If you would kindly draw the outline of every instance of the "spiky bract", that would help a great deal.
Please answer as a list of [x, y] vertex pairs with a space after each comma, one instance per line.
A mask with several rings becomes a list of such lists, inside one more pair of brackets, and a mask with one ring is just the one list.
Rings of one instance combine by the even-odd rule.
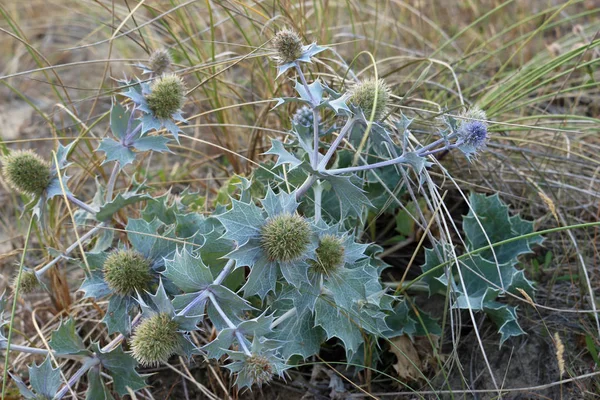
[[180, 347], [178, 331], [178, 325], [167, 313], [160, 313], [154, 315], [149, 318], [142, 321], [135, 331], [131, 341], [131, 347], [133, 356], [137, 362], [144, 366], [155, 366], [168, 361], [169, 357], [178, 351]]
[[379, 121], [388, 112], [388, 108], [391, 96], [391, 92], [388, 86], [383, 79], [375, 80], [374, 78], [370, 78], [359, 83], [353, 87], [350, 93], [350, 99], [351, 103], [360, 108], [368, 119], [369, 119], [374, 108], [374, 121]]
[[164, 74], [168, 70], [172, 63], [172, 59], [168, 51], [163, 49], [160, 49], [153, 52], [150, 56], [148, 61], [149, 67], [155, 75], [159, 76]]
[[339, 269], [344, 263], [344, 259], [345, 251], [342, 240], [338, 236], [327, 234], [320, 238], [319, 246], [316, 250], [316, 260], [312, 260], [310, 263], [315, 272], [326, 275], [329, 275]]
[[311, 239], [311, 229], [309, 223], [302, 217], [296, 214], [280, 214], [268, 220], [261, 230], [261, 244], [271, 261], [278, 261], [287, 262], [296, 260], [306, 251]]
[[252, 379], [253, 383], [257, 384], [259, 387], [265, 384], [270, 382], [273, 376], [273, 368], [271, 364], [267, 358], [260, 355], [253, 354], [246, 359], [245, 363], [243, 368], [248, 377]]
[[178, 113], [184, 104], [185, 87], [181, 78], [174, 74], [165, 74], [155, 80], [150, 86], [151, 92], [147, 95], [146, 100], [149, 108], [152, 112], [154, 116], [160, 119], [169, 119], [174, 114]]
[[152, 275], [150, 269], [150, 261], [137, 251], [133, 250], [117, 250], [109, 255], [104, 263], [103, 268], [105, 281], [112, 290], [116, 293], [123, 296], [135, 294], [136, 291], [146, 290], [152, 279]]
[[18, 281], [18, 272], [15, 276], [13, 280], [12, 287], [13, 292], [16, 291], [17, 286], [18, 282], [20, 286], [20, 292], [24, 294], [30, 293], [37, 289], [40, 285], [39, 281], [34, 271], [30, 270], [27, 270], [22, 272], [21, 276], [20, 283]]
[[294, 31], [287, 29], [282, 29], [273, 37], [273, 45], [277, 53], [276, 59], [281, 64], [293, 62], [302, 56], [302, 42], [300, 36]]
[[8, 184], [15, 190], [20, 193], [35, 196], [39, 195], [48, 188], [52, 179], [52, 171], [50, 165], [35, 153], [29, 150], [23, 151], [16, 151], [2, 158], [3, 170], [3, 174]]

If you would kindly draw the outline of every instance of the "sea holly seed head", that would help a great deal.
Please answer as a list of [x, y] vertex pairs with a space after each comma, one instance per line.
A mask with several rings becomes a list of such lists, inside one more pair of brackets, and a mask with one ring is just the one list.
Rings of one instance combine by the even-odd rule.
[[300, 36], [294, 31], [287, 29], [282, 29], [273, 37], [273, 45], [277, 53], [276, 59], [281, 64], [293, 62], [302, 56], [302, 42]]
[[155, 116], [160, 119], [169, 119], [174, 114], [178, 113], [184, 103], [185, 87], [181, 78], [174, 74], [165, 74], [155, 80], [150, 86], [151, 92], [147, 95], [146, 100], [149, 108]]
[[311, 229], [309, 223], [302, 217], [296, 214], [280, 214], [268, 220], [261, 230], [261, 244], [271, 261], [278, 261], [287, 262], [296, 260], [306, 251], [311, 239]]
[[310, 262], [315, 272], [326, 275], [329, 275], [339, 269], [344, 263], [344, 259], [345, 251], [342, 240], [337, 236], [328, 234], [321, 237], [318, 248], [316, 250], [316, 260]]
[[168, 70], [172, 63], [172, 58], [167, 50], [160, 49], [153, 52], [150, 56], [148, 61], [148, 65], [152, 72], [158, 76], [162, 75]]
[[116, 293], [120, 295], [133, 295], [136, 291], [140, 291], [146, 289], [152, 280], [152, 275], [150, 269], [150, 261], [137, 251], [131, 250], [117, 250], [109, 255], [103, 265], [104, 277], [109, 287]]
[[178, 351], [180, 346], [178, 339], [178, 324], [166, 313], [155, 314], [149, 318], [142, 321], [133, 334], [131, 341], [131, 347], [133, 356], [137, 362], [143, 366], [155, 366], [168, 361], [169, 357]]
[[[34, 291], [40, 286], [40, 284], [34, 271], [30, 270], [27, 270], [22, 272], [20, 281], [19, 286], [20, 284], [20, 292], [26, 294], [32, 293]], [[15, 292], [17, 287], [18, 279], [18, 272], [13, 279], [12, 288], [13, 292]]]
[[391, 96], [391, 92], [388, 86], [383, 79], [376, 80], [372, 78], [363, 81], [355, 85], [350, 92], [350, 102], [361, 109], [367, 118], [370, 118], [373, 108], [375, 112], [374, 121], [379, 121], [387, 112]]
[[273, 376], [273, 368], [271, 364], [267, 358], [260, 355], [254, 354], [246, 358], [244, 367], [243, 367], [248, 377], [250, 377], [254, 383], [258, 385], [259, 387], [265, 384], [270, 382]]
[[2, 171], [5, 178], [10, 187], [20, 193], [36, 196], [39, 195], [48, 188], [52, 179], [52, 171], [50, 165], [43, 160], [34, 152], [28, 150], [24, 151], [16, 151], [2, 158], [3, 169]]

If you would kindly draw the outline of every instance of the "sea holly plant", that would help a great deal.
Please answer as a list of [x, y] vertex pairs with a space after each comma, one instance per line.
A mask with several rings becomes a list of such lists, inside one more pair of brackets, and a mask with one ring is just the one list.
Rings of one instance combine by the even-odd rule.
[[[23, 268], [13, 285], [24, 293], [40, 286], [48, 291], [47, 272], [65, 263], [81, 267], [86, 275], [79, 287], [84, 298], [102, 305], [104, 333], [115, 336], [104, 348], [88, 339], [86, 325], [67, 318], [52, 334], [49, 349], [11, 344], [11, 324], [0, 314], [0, 348], [45, 356], [45, 361], [30, 368], [30, 386], [25, 385], [15, 372], [11, 375], [24, 398], [62, 399], [87, 375], [87, 398], [112, 398], [113, 391], [121, 396], [146, 386], [143, 368], [168, 362], [175, 354], [190, 362], [195, 356], [222, 360], [240, 389], [267, 384], [276, 377], [285, 378], [291, 367], [318, 354], [325, 342], [341, 344], [350, 363], [364, 365], [366, 352], [378, 353], [387, 338], [441, 331], [435, 320], [407, 303], [410, 292], [394, 293], [382, 285], [381, 272], [390, 267], [380, 258], [382, 248], [364, 240], [365, 222], [372, 213], [395, 212], [407, 197], [423, 192], [425, 178], [438, 153], [458, 149], [471, 161], [485, 146], [489, 134], [485, 113], [474, 106], [455, 117], [441, 114], [431, 144], [416, 144], [410, 130], [412, 119], [391, 114], [394, 98], [391, 87], [380, 77], [366, 78], [338, 90], [317, 79], [309, 83], [303, 69], [328, 48], [313, 43], [305, 46], [296, 32], [284, 29], [272, 39], [278, 78], [293, 74], [296, 97], [275, 98], [275, 107], [295, 107], [287, 141], [273, 139], [262, 166], [251, 179], [237, 177], [220, 193], [214, 208], [193, 191], [155, 196], [145, 184], [132, 180], [120, 190], [116, 185], [140, 153], [170, 152], [168, 145], [184, 128], [185, 86], [182, 78], [171, 72], [169, 54], [161, 50], [140, 66], [149, 79], [125, 79], [111, 106], [110, 131], [95, 151], [113, 168], [106, 182], [97, 178], [97, 193], [88, 204], [69, 192], [67, 172], [72, 145], [60, 146], [49, 162], [30, 151], [15, 151], [2, 158], [4, 180], [16, 191], [35, 200], [38, 220], [51, 199], [60, 195], [79, 208], [74, 220], [89, 229], [61, 251], [52, 251], [52, 260], [39, 268]], [[454, 245], [431, 235], [422, 276], [415, 280], [426, 284], [431, 294], [451, 292], [451, 307], [485, 312], [498, 326], [502, 342], [523, 332], [517, 323], [517, 310], [498, 299], [521, 289], [533, 296], [533, 286], [516, 267], [518, 258], [540, 239], [518, 239], [494, 248], [494, 243], [532, 232], [532, 224], [510, 214], [498, 197], [471, 196], [471, 209], [463, 223], [466, 239], [465, 253], [457, 258]], [[61, 383], [55, 359], [60, 366], [77, 364], [76, 372]], [[217, 334], [202, 346], [196, 338], [209, 325]], [[199, 203], [209, 212], [201, 215], [193, 210]], [[405, 192], [392, 192], [389, 188], [405, 185]], [[86, 250], [76, 258], [71, 254], [82, 246]], [[124, 208], [135, 209], [135, 218], [124, 212]], [[124, 234], [114, 235], [115, 227], [124, 227]], [[395, 198], [393, 207], [386, 199]]]

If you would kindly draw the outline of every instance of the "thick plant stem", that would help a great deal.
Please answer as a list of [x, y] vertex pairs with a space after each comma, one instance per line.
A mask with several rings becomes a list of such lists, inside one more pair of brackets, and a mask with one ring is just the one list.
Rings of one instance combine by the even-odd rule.
[[208, 296], [213, 306], [217, 311], [229, 328], [233, 329], [240, 345], [244, 352], [247, 356], [251, 356], [251, 353], [247, 347], [246, 342], [245, 344], [245, 339], [241, 333], [237, 331], [237, 327], [229, 318], [222, 309], [219, 304], [215, 296], [211, 293], [209, 293]]
[[[10, 351], [14, 351], [22, 353], [26, 353], [30, 354], [46, 356], [51, 353], [56, 357], [67, 359], [76, 360], [82, 360], [88, 357], [87, 356], [79, 355], [67, 355], [69, 354], [61, 355], [57, 354], [46, 349], [32, 347], [19, 345], [10, 345]], [[7, 349], [7, 342], [0, 342], [0, 349]]]
[[314, 175], [310, 175], [301, 186], [297, 189], [296, 194], [296, 200], [298, 201], [302, 197], [303, 197], [313, 184], [316, 180], [318, 178]]
[[93, 208], [87, 204], [78, 199], [73, 195], [71, 193], [67, 193], [66, 196], [69, 201], [75, 205], [93, 215], [95, 215], [98, 211]]
[[[195, 298], [183, 309], [177, 314], [180, 316], [184, 316], [194, 307], [201, 302], [207, 298], [209, 293], [210, 293], [208, 288], [201, 291], [199, 295]], [[235, 263], [233, 260], [229, 260], [223, 269], [214, 281], [212, 285], [220, 285], [229, 274], [231, 271]]]
[[9, 358], [9, 353], [11, 346], [12, 335], [13, 331], [14, 319], [16, 312], [17, 301], [19, 296], [21, 278], [25, 261], [25, 257], [29, 243], [31, 233], [34, 222], [33, 216], [30, 221], [26, 236], [23, 250], [21, 256], [17, 278], [17, 284], [14, 293], [13, 303], [12, 305], [10, 319], [6, 344], [6, 348], [4, 368], [2, 375], [2, 399], [5, 398], [7, 378], [10, 356]]
[[56, 257], [47, 264], [41, 268], [35, 271], [36, 277], [40, 278], [54, 265], [63, 258], [67, 257], [71, 252], [78, 248], [79, 244], [88, 239], [104, 227], [106, 223], [101, 223], [80, 237], [79, 240], [74, 243], [66, 249], [63, 253]]
[[318, 165], [317, 170], [323, 170], [327, 165], [327, 164], [337, 149], [344, 138], [351, 129], [356, 121], [355, 117], [350, 117], [334, 141], [321, 161]]
[[322, 181], [317, 181], [316, 185], [313, 187], [314, 195], [314, 204], [315, 222], [317, 222], [321, 219], [322, 207], [322, 202], [321, 204], [323, 190], [323, 186], [321, 182]]
[[96, 357], [89, 357], [83, 364], [68, 381], [67, 384], [62, 387], [58, 393], [54, 396], [54, 400], [58, 400], [63, 398], [68, 391], [78, 382], [89, 369], [95, 366], [100, 364], [100, 360]]
[[117, 177], [120, 170], [120, 164], [117, 160], [114, 165], [108, 182], [107, 185], [106, 197], [105, 198], [107, 202], [113, 201], [112, 200], [113, 194], [116, 182]]
[[294, 307], [289, 310], [273, 321], [270, 326], [270, 330], [275, 328], [283, 322], [291, 317], [296, 315], [297, 311], [295, 307]]

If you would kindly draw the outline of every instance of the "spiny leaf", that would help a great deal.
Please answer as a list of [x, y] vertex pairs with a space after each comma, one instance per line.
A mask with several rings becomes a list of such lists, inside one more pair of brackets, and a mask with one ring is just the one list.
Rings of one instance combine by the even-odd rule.
[[62, 380], [60, 374], [59, 368], [54, 369], [52, 366], [50, 357], [48, 356], [43, 363], [38, 366], [35, 364], [29, 368], [30, 383], [33, 390], [37, 395], [41, 395], [48, 399], [53, 399], [60, 387]]
[[265, 220], [260, 209], [255, 205], [251, 203], [245, 203], [232, 199], [232, 209], [221, 215], [217, 216], [218, 220], [222, 223], [226, 230], [225, 237], [236, 241], [239, 246], [243, 245], [251, 238], [260, 234], [260, 228], [264, 225]]
[[87, 372], [88, 383], [88, 387], [86, 393], [86, 400], [114, 400], [114, 398], [111, 394], [109, 389], [105, 385], [101, 378], [99, 368], [92, 368]]
[[120, 396], [124, 396], [128, 394], [128, 388], [134, 391], [140, 390], [146, 386], [144, 377], [139, 375], [136, 370], [137, 362], [128, 354], [124, 353], [120, 345], [113, 350], [107, 353], [102, 352], [97, 344], [93, 344], [94, 351], [99, 358], [101, 362], [102, 367], [108, 370], [110, 375], [113, 379], [113, 385], [114, 389]]
[[165, 264], [166, 268], [163, 274], [175, 284], [180, 289], [185, 292], [192, 292], [204, 289], [212, 283], [214, 279], [209, 268], [203, 262], [201, 257], [192, 255], [186, 248], [176, 251], [173, 260], [166, 260]]
[[97, 150], [105, 153], [106, 157], [104, 163], [112, 161], [118, 162], [121, 169], [125, 166], [131, 163], [135, 160], [135, 153], [128, 147], [110, 138], [104, 138], [101, 142]]
[[128, 205], [134, 204], [139, 202], [152, 199], [152, 196], [145, 194], [141, 194], [128, 192], [123, 194], [119, 193], [113, 200], [108, 202], [101, 207], [100, 208], [95, 217], [100, 221], [104, 221], [109, 219], [117, 212]]
[[71, 354], [71, 355], [78, 354], [78, 355], [89, 354], [89, 352], [85, 347], [81, 338], [75, 331], [75, 324], [73, 319], [69, 318], [68, 320], [62, 322], [62, 323], [58, 329], [52, 332], [51, 339], [49, 344], [56, 353], [60, 355]]

